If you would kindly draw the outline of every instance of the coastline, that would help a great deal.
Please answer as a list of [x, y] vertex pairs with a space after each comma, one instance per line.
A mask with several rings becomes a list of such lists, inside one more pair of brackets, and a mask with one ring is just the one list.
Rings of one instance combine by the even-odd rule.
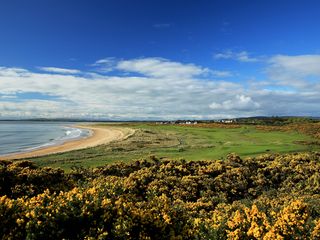
[[8, 155], [4, 156], [0, 156], [0, 160], [15, 160], [27, 158], [37, 157], [66, 152], [88, 148], [110, 143], [110, 142], [124, 140], [132, 135], [135, 131], [129, 128], [107, 127], [91, 126], [81, 125], [77, 125], [73, 127], [80, 128], [89, 130], [93, 133], [84, 138], [67, 141], [59, 145], [55, 145], [42, 148], [36, 149], [32, 151], [20, 153], [15, 153]]

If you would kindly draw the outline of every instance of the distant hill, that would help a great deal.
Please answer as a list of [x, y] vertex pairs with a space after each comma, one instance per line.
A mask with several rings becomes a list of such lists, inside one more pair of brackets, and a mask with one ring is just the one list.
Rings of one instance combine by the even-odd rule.
[[279, 116], [271, 117], [262, 116], [258, 116], [256, 117], [238, 118], [234, 119], [235, 122], [241, 124], [252, 124], [271, 125], [284, 125], [292, 123], [311, 123], [318, 122], [320, 119], [319, 117], [306, 117], [296, 116], [298, 117], [292, 116], [285, 116], [277, 117]]

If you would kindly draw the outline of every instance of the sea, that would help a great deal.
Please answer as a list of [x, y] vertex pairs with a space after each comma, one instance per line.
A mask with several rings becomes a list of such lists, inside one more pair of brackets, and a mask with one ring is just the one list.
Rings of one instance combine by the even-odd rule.
[[27, 152], [51, 146], [63, 144], [64, 142], [78, 139], [87, 137], [91, 134], [91, 130], [77, 128], [75, 125], [80, 123], [66, 122], [55, 122], [33, 121], [0, 121], [0, 156], [3, 156], [11, 154]]

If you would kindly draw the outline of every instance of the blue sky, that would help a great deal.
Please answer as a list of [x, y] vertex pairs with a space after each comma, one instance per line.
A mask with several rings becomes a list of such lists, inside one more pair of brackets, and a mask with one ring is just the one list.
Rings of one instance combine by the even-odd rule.
[[320, 64], [320, 30], [319, 1], [285, 0], [279, 1], [227, 0], [221, 1], [189, 0], [129, 0], [89, 1], [31, 0], [27, 1], [3, 0], [0, 5], [0, 118], [57, 117], [72, 117], [116, 119], [162, 119], [195, 118], [202, 119], [262, 115], [298, 115], [319, 116]]

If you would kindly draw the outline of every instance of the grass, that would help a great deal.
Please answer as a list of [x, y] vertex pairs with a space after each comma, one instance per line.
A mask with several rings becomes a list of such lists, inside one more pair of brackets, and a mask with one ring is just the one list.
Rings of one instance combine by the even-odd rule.
[[[96, 147], [31, 159], [41, 166], [60, 167], [67, 170], [74, 166], [91, 167], [104, 165], [110, 163], [122, 161], [126, 162], [147, 157], [151, 155], [156, 155], [157, 157], [174, 159], [179, 158], [183, 158], [187, 160], [206, 160], [223, 159], [229, 153], [236, 153], [242, 157], [253, 156], [264, 153], [283, 153], [307, 151], [320, 150], [319, 145], [302, 144], [302, 142], [312, 142], [314, 139], [310, 136], [295, 132], [267, 131], [258, 130], [251, 126], [242, 126], [238, 128], [209, 128], [168, 125], [133, 124], [128, 126], [137, 130], [135, 134], [126, 140]], [[107, 124], [102, 126], [111, 126]]]

